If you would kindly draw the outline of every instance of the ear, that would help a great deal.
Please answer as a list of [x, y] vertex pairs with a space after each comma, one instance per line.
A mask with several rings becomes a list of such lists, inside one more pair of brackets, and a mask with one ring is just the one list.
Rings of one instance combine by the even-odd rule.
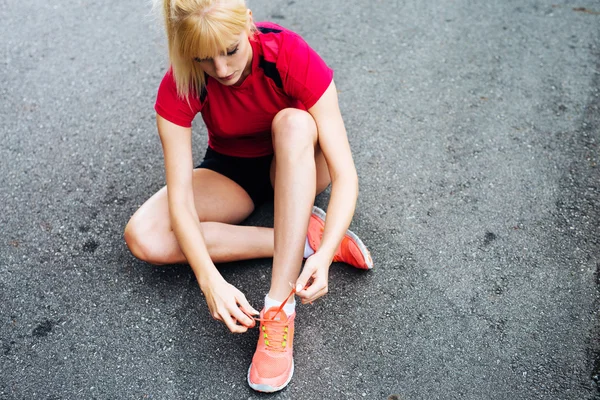
[[248, 20], [247, 21], [247, 32], [249, 36], [251, 36], [253, 32], [253, 30], [252, 28], [254, 24], [253, 21], [252, 11], [249, 9], [247, 9]]

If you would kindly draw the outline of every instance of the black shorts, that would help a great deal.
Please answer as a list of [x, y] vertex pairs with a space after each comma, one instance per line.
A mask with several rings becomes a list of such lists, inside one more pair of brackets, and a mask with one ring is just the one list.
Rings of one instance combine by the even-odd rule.
[[219, 153], [208, 147], [203, 162], [195, 168], [203, 168], [211, 170], [221, 174], [232, 180], [242, 187], [248, 194], [256, 207], [268, 201], [272, 201], [274, 197], [274, 193], [270, 178], [270, 171], [273, 155], [269, 155], [255, 158], [247, 158], [230, 156]]

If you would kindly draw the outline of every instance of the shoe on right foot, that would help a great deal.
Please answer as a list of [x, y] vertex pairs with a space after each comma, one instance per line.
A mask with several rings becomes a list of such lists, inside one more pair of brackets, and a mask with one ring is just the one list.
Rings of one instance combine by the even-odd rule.
[[[368, 270], [373, 268], [373, 262], [369, 251], [361, 240], [356, 234], [348, 229], [333, 258], [333, 262], [342, 262], [360, 269]], [[326, 215], [325, 211], [318, 207], [314, 206], [312, 212], [309, 223], [307, 235], [310, 247], [316, 252], [320, 246], [324, 229]]]
[[249, 386], [256, 391], [270, 393], [282, 390], [290, 381], [294, 372], [293, 351], [293, 346], [295, 311], [288, 317], [283, 310], [272, 307], [267, 310], [263, 309], [259, 315], [260, 329], [257, 347], [249, 369], [247, 378]]

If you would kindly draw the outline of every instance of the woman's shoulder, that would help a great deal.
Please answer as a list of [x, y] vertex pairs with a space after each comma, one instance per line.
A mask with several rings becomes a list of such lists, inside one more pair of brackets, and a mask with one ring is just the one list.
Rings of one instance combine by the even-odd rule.
[[283, 53], [292, 54], [299, 47], [303, 47], [307, 45], [303, 38], [298, 34], [282, 26], [272, 22], [256, 22], [257, 32], [257, 40], [260, 44], [262, 52], [262, 56], [269, 61], [276, 61]]
[[267, 21], [257, 22], [256, 25], [259, 34], [282, 34], [280, 33], [287, 34], [296, 34], [288, 29], [276, 23]]

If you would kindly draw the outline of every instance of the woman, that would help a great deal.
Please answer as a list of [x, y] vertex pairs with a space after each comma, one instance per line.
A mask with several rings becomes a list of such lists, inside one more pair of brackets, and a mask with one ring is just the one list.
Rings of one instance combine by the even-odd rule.
[[[312, 302], [327, 293], [328, 271], [332, 261], [342, 261], [363, 269], [372, 268], [370, 255], [360, 240], [347, 229], [353, 216], [358, 190], [357, 176], [339, 107], [332, 72], [321, 59], [298, 35], [274, 24], [255, 24], [243, 0], [163, 0], [171, 67], [161, 82], [156, 100], [157, 124], [164, 154], [167, 185], [147, 201], [132, 217], [125, 230], [125, 240], [135, 257], [154, 264], [189, 263], [205, 296], [212, 317], [225, 323], [232, 332], [241, 333], [254, 326], [252, 315], [259, 314], [240, 291], [225, 281], [216, 268], [215, 263], [255, 258], [274, 257], [271, 285], [259, 318], [261, 334], [248, 374], [248, 382], [253, 389], [268, 392], [280, 390], [288, 384], [293, 373], [292, 349], [296, 301], [290, 295], [290, 281], [296, 285], [296, 294], [304, 303]], [[207, 153], [200, 167], [192, 168], [191, 122], [198, 112], [202, 114], [209, 136]], [[258, 205], [274, 199], [274, 228], [238, 226]], [[331, 195], [326, 223], [324, 211], [312, 207], [316, 194], [322, 192], [331, 183]], [[303, 257], [307, 261], [300, 275]]]

